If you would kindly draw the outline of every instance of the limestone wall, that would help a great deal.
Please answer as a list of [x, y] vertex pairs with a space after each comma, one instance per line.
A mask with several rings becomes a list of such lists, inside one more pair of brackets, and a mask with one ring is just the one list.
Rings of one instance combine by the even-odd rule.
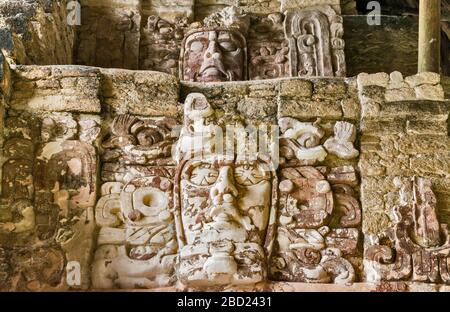
[[[448, 186], [450, 181], [448, 123], [449, 103], [445, 102], [442, 87], [439, 83], [439, 75], [426, 73], [408, 77], [404, 81], [399, 73], [392, 73], [390, 79], [387, 74], [367, 75], [362, 74], [358, 78], [358, 87], [362, 102], [361, 145], [361, 155], [360, 168], [363, 179], [361, 191], [363, 209], [366, 213], [364, 228], [365, 233], [375, 234], [384, 231], [393, 217], [393, 206], [397, 203], [396, 192], [393, 182], [395, 176], [420, 176], [429, 177], [433, 182], [435, 193], [438, 199], [439, 216], [443, 222], [448, 222], [449, 213], [448, 206], [449, 199]], [[393, 83], [396, 79], [395, 88]]]
[[45, 1], [41, 0], [31, 1], [15, 0], [13, 1], [4, 1], [0, 2], [0, 47], [12, 57], [17, 63], [24, 64], [36, 64], [40, 65], [53, 64], [71, 64], [74, 62], [73, 55], [74, 48], [75, 30], [67, 24], [67, 10], [66, 1]]
[[[417, 282], [448, 283], [442, 265], [438, 280], [432, 272], [424, 277], [399, 277], [400, 284], [366, 284], [386, 280], [383, 267], [377, 271], [372, 254], [380, 245], [393, 247], [395, 239], [387, 234], [397, 226], [396, 210], [402, 199], [396, 180], [416, 176], [428, 179], [436, 199], [436, 214], [441, 224], [449, 224], [450, 185], [448, 124], [449, 102], [445, 100], [438, 76], [427, 73], [404, 78], [399, 73], [370, 75], [362, 74], [354, 78], [299, 78], [205, 84], [181, 82], [173, 76], [157, 72], [120, 70], [78, 66], [16, 66], [11, 69], [11, 99], [6, 108], [2, 164], [2, 191], [0, 213], [0, 239], [4, 261], [0, 277], [2, 289], [21, 290], [49, 290], [177, 287], [182, 289], [191, 288], [182, 271], [174, 271], [174, 263], [196, 254], [187, 254], [176, 241], [185, 225], [179, 228], [179, 196], [183, 196], [179, 161], [173, 158], [177, 141], [184, 142], [185, 130], [178, 128], [189, 120], [181, 103], [205, 98], [218, 125], [270, 126], [279, 124], [285, 137], [280, 146], [280, 161], [273, 180], [273, 214], [268, 231], [272, 244], [264, 261], [270, 283], [253, 276], [258, 286], [280, 291], [307, 289], [305, 283], [319, 280], [323, 283], [356, 283], [350, 290], [376, 290], [380, 287], [438, 290], [440, 286], [420, 286]], [[285, 231], [293, 224], [301, 229], [297, 243], [301, 241], [314, 251], [339, 250], [334, 256], [323, 254], [312, 273], [306, 274], [299, 261], [299, 270], [279, 264], [288, 259], [297, 263], [284, 248]], [[292, 219], [289, 214], [292, 209], [312, 209], [323, 205], [308, 185], [321, 189], [334, 200], [325, 207], [333, 207], [329, 220]], [[147, 221], [154, 217], [144, 208], [155, 200], [151, 198], [168, 198], [158, 213], [158, 228]], [[293, 145], [288, 129], [312, 130], [308, 145]], [[42, 263], [29, 261], [33, 258], [47, 259], [52, 265], [47, 275], [40, 274]], [[144, 206], [135, 201], [125, 204], [124, 200], [148, 191], [151, 197], [143, 197]], [[300, 183], [313, 200], [290, 189]], [[302, 202], [302, 207], [292, 203], [292, 198]], [[302, 155], [317, 157], [305, 160]], [[403, 271], [391, 270], [400, 276]]]

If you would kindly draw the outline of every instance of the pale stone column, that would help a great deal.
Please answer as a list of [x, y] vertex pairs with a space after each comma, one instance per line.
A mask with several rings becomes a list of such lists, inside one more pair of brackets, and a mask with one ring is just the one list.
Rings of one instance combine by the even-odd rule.
[[441, 0], [420, 0], [419, 19], [419, 49], [418, 72], [440, 72], [440, 35]]

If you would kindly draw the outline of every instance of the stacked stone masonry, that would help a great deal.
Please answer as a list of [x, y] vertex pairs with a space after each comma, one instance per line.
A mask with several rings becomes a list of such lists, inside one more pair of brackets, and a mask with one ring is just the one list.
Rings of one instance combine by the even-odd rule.
[[[426, 287], [445, 290], [444, 286], [424, 286], [416, 282], [428, 282], [438, 285], [446, 284], [445, 232], [438, 229], [449, 222], [449, 143], [447, 131], [449, 104], [439, 92], [431, 93], [435, 98], [397, 98], [391, 103], [387, 95], [395, 74], [362, 75], [355, 78], [292, 78], [251, 82], [181, 83], [174, 77], [164, 73], [67, 66], [15, 66], [10, 73], [11, 94], [5, 108], [2, 178], [1, 239], [5, 263], [2, 268], [2, 288], [16, 290], [122, 289], [171, 287], [201, 289], [209, 287], [249, 289], [298, 290], [305, 289], [304, 283], [331, 283], [360, 285], [354, 290], [381, 290], [380, 281], [399, 281], [389, 286], [412, 290]], [[396, 237], [388, 234], [399, 227], [395, 211], [409, 211], [409, 205], [427, 206], [423, 209], [434, 216], [437, 232], [431, 235], [442, 247], [417, 247], [429, 252], [429, 248], [439, 249], [436, 273], [425, 273], [417, 277], [411, 261], [410, 271], [389, 275], [392, 270], [379, 266], [377, 253], [396, 248]], [[247, 147], [238, 148], [230, 160], [210, 163], [210, 155], [217, 155], [212, 126], [223, 129], [232, 124], [238, 127], [280, 126], [279, 166], [265, 172], [269, 157], [261, 155], [251, 163], [238, 162], [240, 153], [248, 153]], [[234, 222], [222, 224], [213, 207], [225, 199], [236, 209], [249, 212], [232, 214]], [[189, 159], [196, 147], [191, 129], [210, 135], [199, 158]], [[424, 74], [404, 78], [413, 86], [439, 89], [439, 80], [420, 85]], [[392, 262], [414, 259], [415, 251], [407, 255]], [[423, 201], [411, 203], [411, 198], [421, 197]]]

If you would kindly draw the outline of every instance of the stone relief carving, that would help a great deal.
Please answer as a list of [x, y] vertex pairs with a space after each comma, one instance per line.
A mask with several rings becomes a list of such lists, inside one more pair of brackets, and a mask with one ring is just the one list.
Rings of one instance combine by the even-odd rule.
[[[436, 212], [436, 198], [431, 187], [431, 181], [421, 177], [405, 178], [398, 177], [393, 180], [399, 192], [399, 198], [398, 205], [394, 207], [394, 226], [384, 234], [376, 236], [373, 235], [367, 238], [367, 246], [365, 252], [365, 269], [367, 281], [381, 281], [410, 280], [419, 282], [444, 283], [450, 284], [449, 276], [450, 240], [447, 224], [439, 224]], [[386, 241], [384, 245], [381, 240]]]
[[359, 228], [361, 221], [361, 210], [352, 187], [357, 184], [356, 175], [353, 167], [332, 168], [327, 176], [325, 167], [318, 167], [304, 166], [285, 168], [281, 170], [279, 207], [277, 236], [275, 246], [275, 251], [271, 265], [271, 277], [277, 280], [296, 282], [327, 283], [347, 283], [355, 281], [355, 270], [352, 264], [344, 257], [356, 254], [359, 236]]
[[180, 58], [180, 80], [203, 82], [228, 81], [234, 81], [247, 80], [247, 45], [245, 37], [249, 26], [249, 16], [244, 15], [235, 7], [227, 7], [221, 11], [208, 17], [204, 21], [203, 25], [196, 25], [195, 29], [188, 31], [182, 43]]
[[[193, 90], [203, 90], [186, 96], [183, 127], [178, 139], [177, 120], [170, 118], [117, 115], [104, 107], [96, 116], [77, 112], [45, 112], [32, 110], [37, 101], [34, 92], [51, 95], [48, 105], [38, 105], [45, 110], [64, 110], [64, 105], [54, 106], [53, 100], [64, 103], [67, 99], [49, 90], [64, 87], [72, 100], [79, 95], [72, 84], [89, 85], [82, 68], [61, 71], [58, 67], [17, 66], [5, 81], [12, 84], [10, 102], [5, 102], [1, 163], [0, 227], [0, 289], [33, 291], [47, 290], [175, 287], [178, 281], [184, 289], [207, 287], [212, 290], [233, 288], [256, 290], [260, 281], [266, 290], [295, 290], [302, 283], [349, 283], [362, 281], [377, 282], [376, 290], [408, 289], [415, 282], [431, 283], [440, 289], [447, 289], [441, 283], [450, 284], [450, 252], [446, 213], [438, 214], [437, 201], [447, 194], [445, 142], [447, 110], [426, 109], [427, 117], [437, 114], [437, 123], [432, 127], [419, 118], [407, 119], [403, 125], [405, 134], [398, 145], [387, 126], [388, 138], [371, 133], [375, 127], [382, 128], [390, 110], [411, 116], [409, 108], [420, 109], [420, 103], [378, 103], [381, 121], [373, 113], [367, 122], [366, 106], [351, 95], [344, 97], [345, 89], [355, 88], [354, 82], [322, 79], [296, 79], [285, 81], [201, 85], [182, 83], [180, 97]], [[151, 69], [171, 73], [191, 82], [217, 82], [268, 79], [292, 76], [345, 76], [343, 25], [338, 6], [313, 6], [318, 1], [281, 1], [282, 13], [267, 14], [274, 2], [244, 4], [246, 15], [233, 6], [211, 14], [227, 4], [215, 4], [194, 12], [201, 6], [191, 1], [169, 5], [178, 12], [167, 10], [165, 3], [115, 4], [112, 9], [106, 6], [83, 6], [83, 21], [80, 31], [77, 63], [108, 67]], [[248, 144], [216, 140], [229, 122], [239, 128], [267, 122], [276, 120], [281, 129], [279, 169], [275, 169], [268, 158], [253, 151]], [[121, 88], [126, 81], [121, 71], [99, 70], [95, 77], [108, 76], [106, 88]], [[364, 199], [366, 223], [379, 223], [370, 230], [362, 247], [361, 225], [363, 216], [358, 198], [371, 191], [377, 193]], [[66, 272], [71, 262], [81, 269], [81, 285], [67, 285]], [[361, 126], [369, 134], [361, 139], [365, 164], [358, 161], [357, 121], [361, 117]], [[431, 81], [435, 89], [442, 88], [434, 76], [425, 74], [414, 81], [418, 90]], [[105, 82], [100, 80], [99, 88], [93, 91], [94, 99], [114, 96], [115, 91], [104, 93]], [[387, 84], [384, 73], [373, 78], [381, 89], [393, 89], [393, 79]], [[427, 178], [403, 178], [406, 169], [416, 172], [424, 171]], [[145, 74], [134, 77], [134, 84], [154, 83]], [[379, 148], [394, 153], [393, 157], [368, 154]], [[392, 194], [391, 176], [402, 176], [393, 181], [399, 194]], [[221, 143], [233, 145], [232, 152], [221, 150]], [[160, 114], [157, 107], [141, 114]], [[396, 201], [395, 208], [388, 211], [370, 211], [390, 207]], [[363, 175], [360, 192], [357, 171]], [[208, 16], [201, 22], [188, 23], [203, 16]], [[430, 181], [436, 182], [436, 197]], [[437, 157], [428, 156], [436, 150]]]
[[307, 8], [298, 11], [291, 11], [262, 15], [243, 14], [241, 8], [230, 6], [208, 16], [204, 20], [188, 24], [187, 18], [177, 19], [177, 21], [169, 21], [153, 15], [148, 17], [146, 25], [141, 31], [140, 50], [140, 68], [156, 70], [179, 75], [181, 80], [203, 82], [232, 81], [270, 79], [291, 76], [337, 76], [342, 77], [346, 75], [342, 19], [330, 5]]
[[279, 118], [278, 123], [281, 131], [280, 144], [280, 157], [282, 157], [281, 163], [285, 162], [287, 164], [312, 165], [325, 160], [327, 153], [320, 142], [326, 133], [320, 126], [320, 119], [313, 123], [311, 122], [302, 122], [290, 117]]
[[290, 52], [290, 63], [291, 69], [290, 76], [312, 76], [331, 77], [335, 76], [344, 77], [346, 72], [345, 63], [343, 32], [342, 17], [336, 14], [335, 10], [329, 6], [320, 6], [308, 8], [298, 11], [286, 11], [285, 30], [286, 37], [289, 42]]
[[76, 261], [80, 263], [81, 271], [81, 283], [76, 287], [89, 288], [89, 261], [94, 231], [93, 209], [96, 199], [97, 154], [95, 148], [90, 144], [77, 140], [80, 134], [78, 128], [83, 133], [86, 127], [79, 125], [77, 119], [69, 113], [42, 114], [38, 116], [31, 116], [24, 114], [10, 117], [6, 121], [8, 139], [4, 146], [8, 160], [3, 167], [3, 181], [2, 204], [7, 204], [7, 210], [2, 206], [0, 213], [0, 241], [6, 248], [4, 253], [6, 263], [15, 263], [9, 268], [7, 281], [9, 289], [24, 290], [68, 289], [64, 279], [66, 261]]
[[177, 121], [173, 118], [151, 119], [141, 119], [131, 115], [125, 114], [116, 116], [112, 123], [110, 136], [103, 141], [102, 146], [105, 150], [102, 156], [103, 162], [117, 162], [129, 164], [154, 165], [160, 165], [167, 164], [167, 160], [171, 155], [171, 149], [176, 137], [174, 137], [175, 129], [177, 125]]
[[336, 122], [334, 129], [335, 136], [326, 140], [324, 146], [328, 152], [337, 156], [343, 159], [349, 159], [356, 158], [359, 154], [358, 150], [354, 148], [353, 144], [356, 139], [356, 129], [354, 125], [348, 122]]
[[151, 288], [169, 286], [175, 282], [175, 263], [177, 255], [177, 243], [173, 218], [173, 176], [165, 176], [167, 171], [156, 168], [151, 168], [152, 175], [136, 178], [126, 183], [116, 182], [108, 182], [102, 185], [102, 196], [96, 205], [96, 222], [100, 229], [92, 272], [92, 282], [94, 288]]
[[288, 76], [289, 72], [289, 50], [288, 41], [285, 39], [283, 27], [284, 16], [280, 13], [276, 13], [261, 17], [252, 17], [251, 22], [252, 27], [250, 28], [248, 38], [248, 44], [249, 62], [248, 66], [249, 70], [249, 79], [254, 80], [280, 78]]
[[96, 223], [100, 229], [97, 239], [97, 247], [92, 266], [92, 286], [96, 289], [107, 289], [120, 288], [125, 289], [165, 287], [173, 285], [176, 280], [175, 268], [178, 248], [173, 213], [174, 206], [173, 199], [175, 167], [172, 158], [172, 150], [177, 137], [177, 121], [172, 118], [142, 118], [127, 114], [115, 116], [110, 126], [110, 130], [103, 139], [102, 146], [104, 150], [101, 157], [103, 161], [102, 178], [104, 182], [101, 188], [101, 197], [98, 201], [95, 209]]
[[[184, 285], [192, 287], [238, 285], [254, 284], [266, 280], [266, 261], [271, 243], [275, 199], [276, 176], [273, 170], [268, 170], [270, 164], [258, 157], [251, 162], [239, 153], [220, 153], [217, 149], [189, 150], [187, 144], [180, 144], [184, 153], [182, 158], [178, 161], [175, 198], [177, 232], [180, 251], [178, 278]], [[211, 117], [214, 111], [203, 95], [191, 94], [186, 101], [185, 111], [193, 113], [187, 115], [179, 142], [185, 142], [183, 135], [191, 139], [194, 134], [200, 137], [204, 134], [208, 137], [212, 134], [203, 127], [205, 119]]]
[[94, 222], [94, 209], [96, 198], [97, 152], [93, 146], [77, 140], [60, 140], [46, 143], [42, 147], [37, 157], [35, 173], [36, 181], [36, 207], [38, 211], [37, 215], [36, 230], [41, 240], [55, 240], [61, 247], [65, 254], [66, 261], [76, 261], [80, 263], [82, 284], [83, 288], [89, 286], [89, 255], [93, 247], [92, 242], [95, 227]]
[[153, 15], [148, 17], [146, 26], [143, 30], [141, 35], [140, 50], [141, 48], [140, 59], [140, 67], [143, 69], [150, 69], [169, 73], [178, 76], [178, 63], [180, 55], [180, 47], [186, 31], [188, 27], [187, 19], [182, 19], [175, 23], [174, 23]]

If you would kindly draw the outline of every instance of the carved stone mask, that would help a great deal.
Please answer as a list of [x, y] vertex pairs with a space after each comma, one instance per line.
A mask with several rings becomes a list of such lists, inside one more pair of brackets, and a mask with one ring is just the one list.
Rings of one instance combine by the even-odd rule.
[[234, 81], [246, 80], [247, 76], [246, 69], [246, 42], [241, 33], [235, 30], [223, 29], [210, 30], [208, 29], [202, 29], [187, 35], [183, 43], [183, 47], [181, 53], [180, 72], [181, 80], [201, 82]]
[[[178, 147], [179, 151], [175, 198], [177, 231], [180, 249], [180, 260], [177, 275], [182, 284], [193, 286], [209, 286], [253, 284], [264, 280], [266, 273], [266, 259], [270, 253], [271, 243], [273, 233], [275, 193], [271, 192], [276, 188], [276, 175], [269, 159], [265, 159], [263, 154], [253, 158], [249, 157], [245, 145], [240, 143], [237, 137], [231, 138], [223, 137], [224, 142], [236, 144], [240, 149], [224, 151], [209, 145], [200, 149], [195, 138], [200, 135], [215, 141], [217, 135], [224, 132], [222, 124], [214, 118], [214, 110], [203, 95], [194, 93], [188, 96], [185, 103], [185, 120]], [[223, 131], [212, 132], [206, 127], [197, 126], [191, 129], [193, 125], [214, 125]]]
[[187, 162], [183, 168], [180, 185], [182, 217], [187, 243], [191, 244], [199, 242], [213, 242], [225, 239], [234, 242], [251, 242], [262, 244], [264, 240], [265, 231], [268, 221], [271, 199], [271, 172], [266, 172], [259, 161], [249, 162], [241, 162], [232, 160], [220, 161], [193, 160]]

